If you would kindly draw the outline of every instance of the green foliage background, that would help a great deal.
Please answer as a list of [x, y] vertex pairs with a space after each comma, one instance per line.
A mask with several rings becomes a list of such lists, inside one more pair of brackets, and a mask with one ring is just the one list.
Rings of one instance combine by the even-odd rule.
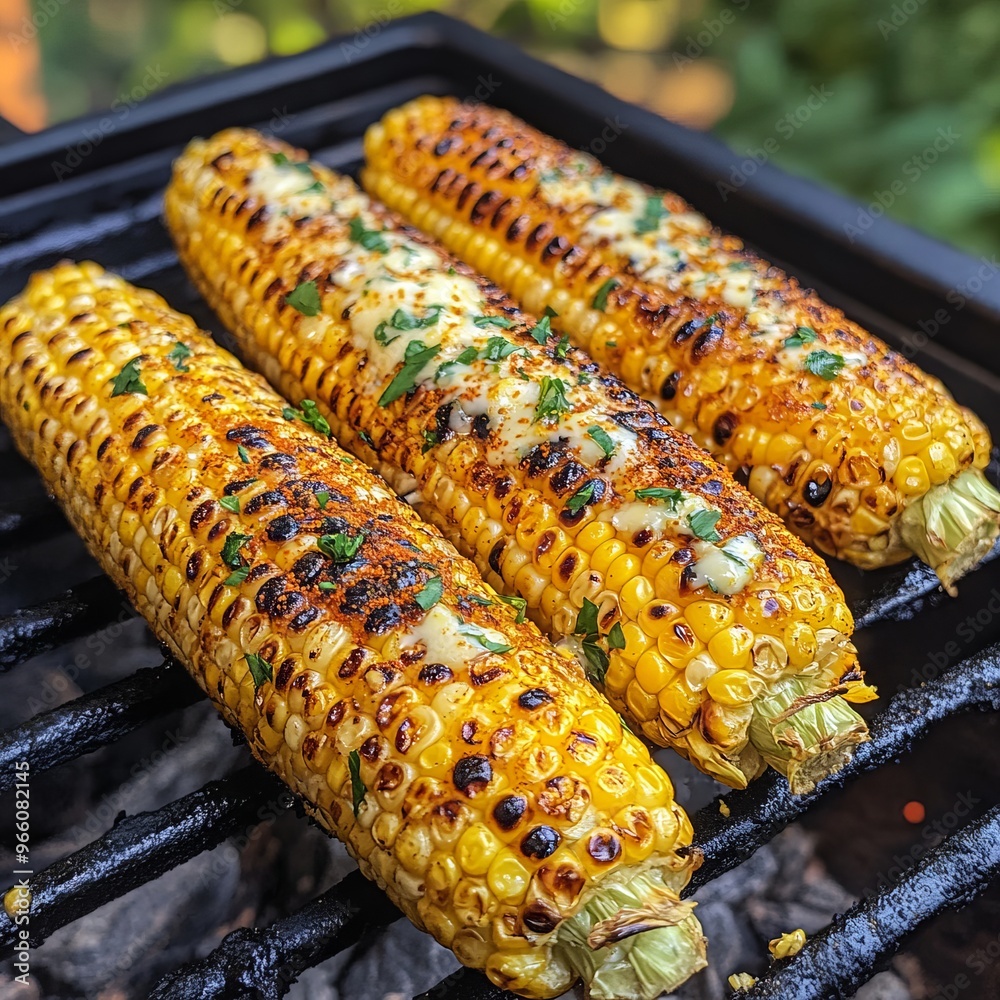
[[[773, 161], [791, 171], [817, 179], [868, 204], [897, 179], [906, 182], [906, 193], [896, 198], [889, 214], [979, 254], [997, 249], [1000, 224], [1000, 5], [993, 0], [441, 0], [175, 0], [66, 0], [39, 30], [50, 120], [69, 118], [141, 90], [156, 66], [165, 84], [271, 54], [289, 54], [388, 15], [436, 7], [511, 39], [539, 54], [612, 85], [617, 75], [626, 90], [638, 72], [653, 82], [675, 80], [693, 39], [712, 39], [696, 53], [730, 89], [725, 108], [708, 125], [740, 152], [759, 148], [771, 136], [779, 142]], [[665, 37], [655, 50], [631, 54], [622, 75], [605, 23], [635, 14], [628, 4], [654, 3], [653, 16], [670, 22]], [[830, 99], [786, 139], [776, 124], [801, 105], [813, 87], [825, 87]], [[903, 166], [932, 142], [940, 128], [958, 137], [928, 170], [907, 173]], [[724, 10], [728, 23], [713, 33]]]

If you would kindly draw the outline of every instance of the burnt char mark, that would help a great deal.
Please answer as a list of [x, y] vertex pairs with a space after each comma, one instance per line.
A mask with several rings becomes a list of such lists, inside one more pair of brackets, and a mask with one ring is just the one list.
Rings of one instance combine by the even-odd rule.
[[485, 790], [493, 776], [492, 768], [487, 757], [481, 754], [475, 754], [460, 759], [453, 768], [453, 780], [457, 789], [469, 797], [473, 797], [477, 794]]
[[531, 221], [530, 216], [522, 214], [516, 217], [510, 224], [506, 234], [508, 241], [513, 242], [519, 242], [526, 232]]
[[434, 154], [439, 157], [444, 155], [461, 143], [461, 139], [457, 136], [446, 136], [437, 143], [434, 148]]
[[86, 359], [90, 354], [94, 353], [92, 348], [86, 347], [74, 353], [68, 360], [67, 364], [71, 364]]
[[521, 851], [525, 856], [540, 860], [547, 858], [555, 852], [561, 841], [561, 835], [551, 827], [543, 825], [533, 828], [523, 839], [520, 846]]
[[675, 345], [681, 345], [694, 336], [697, 331], [704, 325], [704, 321], [699, 319], [687, 321], [680, 326], [674, 334], [673, 341]]
[[714, 423], [712, 432], [713, 438], [717, 445], [722, 446], [730, 439], [739, 422], [739, 418], [734, 414], [730, 412], [725, 412], [717, 417]]
[[[307, 604], [306, 599], [299, 591], [285, 591], [277, 596], [274, 601], [270, 612], [274, 617], [283, 618], [298, 614]], [[283, 578], [273, 578], [282, 581], [282, 586], [284, 586]]]
[[320, 530], [322, 534], [332, 534], [337, 533], [352, 534], [352, 526], [348, 521], [341, 517], [336, 517], [327, 515], [322, 519]]
[[521, 462], [522, 468], [526, 468], [527, 474], [532, 477], [536, 477], [554, 468], [565, 458], [567, 445], [563, 442], [539, 444], [530, 449]]
[[525, 243], [526, 249], [532, 251], [545, 244], [551, 239], [553, 228], [549, 222], [545, 221], [538, 225], [529, 235]]
[[471, 222], [480, 223], [492, 212], [501, 197], [497, 191], [491, 190], [483, 194], [475, 203], [470, 213]]
[[291, 568], [291, 574], [299, 584], [304, 586], [313, 583], [325, 568], [327, 560], [319, 551], [309, 551], [299, 558]]
[[565, 255], [570, 248], [570, 243], [566, 237], [559, 235], [550, 240], [542, 252], [541, 257], [541, 261], [545, 263], [556, 260]]
[[587, 468], [574, 460], [569, 460], [553, 474], [550, 480], [550, 486], [557, 495], [579, 488], [581, 479], [587, 475]]
[[559, 912], [551, 904], [544, 900], [538, 899], [528, 905], [522, 912], [522, 921], [525, 927], [536, 934], [548, 934], [555, 930], [561, 922], [562, 918]]
[[316, 607], [309, 606], [294, 616], [288, 624], [288, 626], [292, 631], [299, 632], [304, 630], [319, 616], [320, 612]]
[[186, 576], [189, 581], [193, 581], [198, 575], [202, 568], [204, 560], [204, 553], [202, 549], [198, 549], [193, 552], [188, 561], [186, 567]]
[[470, 679], [473, 685], [477, 687], [488, 684], [502, 677], [507, 675], [508, 671], [504, 668], [500, 666], [494, 666], [478, 672], [475, 668], [470, 667], [469, 672]]
[[832, 488], [832, 481], [828, 478], [824, 481], [812, 480], [808, 480], [803, 487], [803, 494], [806, 501], [811, 507], [819, 507], [827, 500]]
[[702, 492], [714, 496], [720, 496], [723, 490], [723, 483], [717, 479], [712, 479], [705, 481], [702, 485]]
[[255, 601], [258, 611], [271, 615], [276, 614], [277, 602], [284, 592], [286, 586], [284, 577], [271, 577], [258, 590]]
[[270, 443], [266, 436], [266, 431], [248, 424], [231, 429], [226, 436], [228, 441], [236, 441], [248, 447], [260, 449], [271, 447]]
[[506, 545], [506, 540], [502, 538], [495, 543], [490, 552], [488, 558], [488, 563], [491, 569], [499, 575], [501, 571], [501, 561]]
[[98, 461], [102, 459], [113, 442], [115, 435], [110, 435], [104, 439], [99, 446], [97, 452]]
[[214, 500], [209, 499], [204, 501], [192, 512], [189, 523], [192, 531], [196, 531], [208, 521], [214, 513], [216, 508], [216, 504]]
[[361, 667], [366, 657], [366, 650], [362, 647], [356, 647], [344, 660], [339, 669], [338, 674], [341, 678], [346, 679], [355, 676]]
[[609, 864], [617, 860], [622, 852], [622, 847], [618, 838], [609, 831], [600, 831], [591, 835], [587, 842], [587, 853], [596, 861], [603, 864]]
[[481, 440], [485, 440], [489, 436], [490, 430], [490, 420], [488, 414], [484, 413], [477, 415], [474, 419], [472, 425], [473, 434]]
[[461, 737], [464, 742], [470, 745], [478, 745], [482, 743], [482, 740], [476, 738], [479, 726], [478, 722], [474, 720], [469, 720], [463, 723], [461, 730]]
[[724, 334], [722, 328], [711, 326], [696, 337], [691, 349], [691, 359], [696, 362], [705, 359], [723, 339]]
[[448, 682], [452, 680], [454, 676], [453, 672], [447, 665], [440, 663], [431, 663], [422, 667], [418, 675], [418, 680], [425, 684], [434, 685]]
[[365, 627], [368, 632], [374, 635], [383, 635], [402, 624], [402, 613], [398, 604], [389, 603], [373, 609], [365, 619]]
[[224, 400], [225, 398], [222, 394], [217, 392], [214, 392], [202, 397], [202, 402], [208, 403], [218, 401]]
[[321, 481], [310, 479], [300, 479], [289, 483], [288, 486], [296, 502], [303, 506], [310, 505], [312, 500], [316, 493], [325, 492], [329, 494], [329, 502], [341, 505], [350, 505], [349, 499], [344, 495]]
[[496, 803], [493, 810], [493, 817], [500, 828], [506, 831], [512, 830], [522, 818], [527, 806], [527, 801], [524, 797], [517, 795], [507, 795]]
[[287, 502], [283, 494], [276, 490], [268, 490], [254, 497], [245, 504], [244, 510], [247, 515], [253, 515], [268, 507], [275, 506], [287, 506]]
[[284, 514], [272, 520], [267, 526], [266, 532], [268, 539], [274, 542], [284, 542], [294, 537], [298, 534], [299, 526], [297, 519], [291, 514]]
[[682, 375], [679, 369], [669, 375], [662, 384], [660, 391], [661, 398], [666, 401], [670, 401], [675, 398], [678, 384]]
[[256, 482], [256, 478], [248, 478], [231, 482], [224, 487], [223, 492], [225, 496], [229, 496], [239, 492]]
[[260, 461], [259, 465], [260, 469], [265, 470], [280, 469], [287, 472], [297, 472], [297, 460], [292, 456], [284, 453], [276, 452], [263, 457]]
[[269, 216], [269, 210], [267, 205], [261, 205], [249, 218], [247, 222], [247, 230], [250, 231], [265, 221]]
[[554, 700], [551, 695], [543, 689], [539, 688], [532, 688], [522, 693], [518, 699], [518, 703], [523, 709], [532, 710], [546, 704], [550, 703]]

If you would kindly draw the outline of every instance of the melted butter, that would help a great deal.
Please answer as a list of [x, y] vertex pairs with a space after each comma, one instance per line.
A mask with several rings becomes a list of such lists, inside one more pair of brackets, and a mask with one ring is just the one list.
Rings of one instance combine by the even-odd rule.
[[720, 545], [715, 545], [702, 541], [697, 541], [692, 546], [697, 557], [694, 566], [695, 574], [691, 584], [696, 588], [708, 586], [716, 592], [731, 596], [740, 592], [753, 578], [758, 567], [763, 563], [764, 553], [752, 535], [741, 535], [727, 540]]
[[461, 622], [454, 613], [438, 603], [427, 611], [423, 619], [400, 636], [400, 648], [405, 649], [421, 646], [426, 650], [425, 663], [439, 662], [450, 666], [470, 662], [490, 653], [478, 638], [499, 644], [507, 644], [504, 634], [490, 628]]

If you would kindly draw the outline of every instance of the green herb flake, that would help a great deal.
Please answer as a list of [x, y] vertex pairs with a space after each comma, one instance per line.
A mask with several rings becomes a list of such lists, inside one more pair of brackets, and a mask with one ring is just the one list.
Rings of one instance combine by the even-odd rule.
[[526, 381], [530, 381], [530, 378], [521, 365], [516, 368], [516, 372], [520, 379]]
[[351, 561], [357, 553], [365, 540], [366, 536], [362, 533], [352, 537], [342, 533], [323, 534], [317, 541], [318, 548], [333, 561], [339, 563], [346, 563]]
[[500, 328], [508, 329], [514, 326], [514, 321], [506, 317], [487, 315], [478, 315], [473, 318], [473, 322], [476, 327], [485, 328], [492, 325], [502, 327]]
[[586, 432], [588, 436], [598, 444], [606, 458], [610, 458], [614, 453], [617, 447], [607, 432], [598, 425], [592, 425]]
[[410, 331], [429, 327], [437, 323], [444, 306], [440, 305], [434, 305], [427, 307], [427, 314], [421, 318], [400, 308], [394, 312], [388, 323], [391, 328], [403, 331]]
[[247, 564], [237, 568], [224, 580], [224, 584], [228, 586], [236, 586], [243, 583], [246, 579], [250, 571], [250, 566]]
[[359, 752], [353, 749], [348, 756], [348, 764], [352, 788], [352, 805], [354, 817], [358, 817], [360, 808], [365, 799], [366, 791], [360, 772], [361, 765]]
[[811, 403], [812, 408], [819, 410], [826, 410], [828, 405], [823, 402], [816, 401]]
[[240, 513], [240, 499], [236, 496], [224, 496], [218, 499], [219, 505], [233, 513]]
[[822, 350], [815, 350], [807, 355], [804, 362], [805, 369], [811, 373], [819, 376], [825, 380], [830, 381], [836, 378], [838, 374], [845, 365], [845, 359], [841, 355]]
[[385, 238], [382, 231], [366, 229], [363, 220], [356, 215], [349, 223], [349, 236], [352, 241], [359, 244], [367, 250], [373, 250], [383, 253], [388, 253], [391, 248]]
[[515, 620], [518, 624], [524, 622], [527, 608], [527, 602], [525, 598], [517, 596], [506, 596], [500, 595], [499, 598], [502, 602], [514, 608], [517, 612]]
[[437, 432], [424, 429], [422, 432], [424, 443], [421, 450], [421, 454], [426, 454], [430, 449], [439, 443], [439, 436]]
[[622, 626], [620, 622], [616, 622], [612, 627], [608, 634], [608, 647], [612, 650], [620, 650], [625, 648], [626, 642]]
[[271, 681], [273, 677], [272, 665], [262, 657], [256, 654], [249, 653], [244, 656], [247, 662], [254, 683], [255, 689], [259, 689], [261, 685], [268, 681]]
[[284, 152], [277, 152], [272, 154], [273, 163], [278, 166], [288, 167], [307, 175], [312, 176], [312, 171], [308, 161], [291, 161]]
[[519, 347], [502, 336], [495, 336], [488, 339], [486, 347], [483, 350], [482, 355], [483, 359], [492, 362], [498, 362], [518, 352], [524, 352], [524, 349]]
[[715, 526], [721, 517], [721, 512], [713, 510], [703, 509], [689, 515], [688, 520], [689, 525], [695, 536], [702, 540], [713, 543], [721, 541], [721, 535], [715, 530]]
[[124, 365], [118, 375], [109, 381], [113, 381], [112, 398], [127, 393], [148, 395], [147, 389], [140, 377], [140, 358], [136, 357]]
[[584, 598], [582, 607], [578, 615], [576, 624], [574, 630], [574, 635], [590, 635], [599, 633], [598, 616], [598, 609], [597, 605], [588, 599]]
[[298, 284], [294, 290], [285, 296], [285, 302], [302, 314], [308, 317], [313, 317], [319, 314], [321, 306], [320, 297], [316, 280], [311, 280]]
[[590, 376], [587, 374], [582, 372], [577, 375], [577, 385], [586, 385], [590, 384], [591, 380]]
[[318, 589], [321, 591], [328, 592], [335, 590], [336, 584], [330, 581], [321, 581], [318, 585]]
[[327, 491], [318, 491], [315, 495], [320, 510], [325, 510], [330, 498], [330, 493]]
[[555, 356], [561, 359], [566, 358], [570, 345], [570, 341], [568, 335], [563, 335], [560, 339], [555, 349]]
[[534, 418], [536, 422], [542, 420], [558, 420], [560, 415], [569, 412], [570, 408], [566, 393], [566, 385], [561, 379], [543, 376]]
[[237, 448], [238, 455], [241, 461], [245, 464], [249, 464], [251, 461], [250, 455], [244, 445], [238, 443]]
[[635, 227], [636, 234], [644, 234], [657, 230], [663, 218], [670, 214], [664, 203], [661, 195], [649, 195], [647, 199], [643, 215], [637, 221]]
[[638, 489], [634, 491], [635, 499], [659, 501], [664, 503], [673, 508], [683, 500], [683, 492], [679, 489], [652, 487]]
[[190, 368], [183, 362], [194, 353], [184, 344], [178, 341], [166, 356], [168, 360], [172, 362], [176, 370], [183, 372], [189, 372]]
[[599, 288], [594, 297], [592, 303], [593, 308], [603, 311], [606, 310], [609, 293], [619, 286], [619, 281], [614, 278], [608, 278]]
[[812, 328], [806, 327], [797, 327], [795, 333], [784, 340], [783, 345], [784, 348], [797, 348], [807, 344], [814, 343], [817, 339], [817, 334]]
[[550, 320], [550, 316], [544, 315], [529, 332], [532, 338], [541, 345], [544, 345], [552, 334]]
[[375, 446], [373, 440], [368, 432], [364, 430], [358, 431], [358, 437], [367, 445], [374, 450]]
[[590, 481], [574, 493], [566, 502], [565, 509], [573, 514], [577, 513], [592, 501], [596, 485], [596, 481]]
[[415, 387], [418, 376], [427, 363], [441, 351], [441, 344], [429, 346], [420, 341], [414, 340], [407, 344], [402, 367], [379, 398], [378, 405], [382, 407], [386, 407]]
[[282, 411], [282, 416], [289, 421], [297, 419], [324, 435], [328, 437], [332, 436], [332, 430], [327, 420], [319, 411], [317, 405], [314, 401], [306, 399], [301, 401], [301, 410], [286, 406]]
[[610, 661], [609, 656], [596, 642], [584, 641], [582, 645], [582, 649], [587, 662], [585, 668], [585, 673], [589, 681], [596, 686], [604, 686], [607, 671]]
[[239, 551], [253, 536], [232, 532], [227, 535], [220, 555], [224, 563], [231, 568], [236, 568], [245, 565], [246, 561]]
[[514, 648], [511, 645], [503, 643], [498, 643], [489, 639], [477, 626], [464, 624], [459, 626], [458, 632], [463, 635], [473, 640], [489, 652], [500, 654], [508, 652]]
[[311, 184], [297, 193], [300, 196], [314, 194], [322, 194], [326, 191], [324, 185], [318, 180], [314, 180]]
[[421, 590], [415, 595], [414, 599], [420, 608], [427, 611], [440, 601], [443, 594], [443, 582], [441, 576], [434, 576], [429, 579]]

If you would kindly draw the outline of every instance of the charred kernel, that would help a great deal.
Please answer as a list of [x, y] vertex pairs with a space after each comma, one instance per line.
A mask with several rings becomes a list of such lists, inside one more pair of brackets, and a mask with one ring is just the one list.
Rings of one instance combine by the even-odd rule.
[[371, 763], [378, 759], [381, 747], [381, 740], [379, 736], [373, 735], [363, 742], [359, 750], [360, 755], [366, 760]]
[[637, 548], [643, 548], [655, 539], [655, 533], [649, 529], [641, 529], [633, 534], [633, 545]]
[[394, 742], [395, 747], [399, 753], [406, 754], [413, 744], [418, 726], [411, 717], [406, 717], [399, 725]]
[[282, 493], [276, 490], [269, 490], [259, 494], [248, 501], [244, 508], [244, 512], [249, 515], [253, 515], [270, 506], [287, 506], [287, 501]]
[[297, 461], [293, 456], [278, 452], [275, 452], [263, 457], [260, 461], [259, 465], [262, 470], [280, 469], [284, 471], [294, 472], [297, 468]]
[[551, 827], [542, 825], [532, 829], [521, 842], [521, 851], [525, 856], [540, 860], [551, 856], [557, 849], [561, 841], [561, 835]]
[[491, 569], [499, 575], [501, 571], [501, 561], [506, 545], [506, 539], [500, 539], [491, 549], [488, 558], [488, 563]]
[[326, 567], [326, 559], [319, 551], [309, 551], [297, 560], [290, 570], [292, 574], [300, 584], [307, 585], [313, 582]]
[[[559, 494], [576, 487], [581, 479], [585, 476], [587, 471], [585, 467], [573, 460], [569, 461], [553, 474], [550, 480], [550, 484], [553, 491]], [[594, 493], [592, 498], [593, 502], [599, 501], [603, 495], [605, 487], [604, 480], [590, 480], [593, 485]]]
[[191, 529], [195, 531], [209, 520], [214, 513], [216, 508], [216, 504], [214, 500], [206, 500], [201, 503], [192, 513], [189, 521]]
[[398, 788], [401, 784], [404, 777], [404, 773], [402, 768], [399, 764], [390, 761], [383, 765], [376, 778], [376, 789], [379, 791], [392, 791]]
[[463, 741], [470, 745], [477, 745], [482, 743], [482, 739], [477, 739], [476, 736], [478, 729], [478, 723], [474, 720], [469, 720], [463, 723], [461, 730], [461, 737]]
[[567, 252], [570, 246], [568, 239], [562, 235], [558, 235], [550, 240], [543, 250], [541, 257], [542, 261], [544, 262], [561, 257]]
[[518, 699], [518, 703], [523, 709], [532, 710], [553, 701], [553, 697], [544, 690], [540, 688], [534, 688], [526, 691], [521, 694]]
[[682, 373], [678, 370], [671, 373], [664, 381], [661, 387], [660, 392], [661, 398], [666, 401], [674, 399], [679, 381]]
[[722, 446], [729, 440], [738, 424], [738, 417], [731, 413], [727, 412], [720, 415], [716, 420], [713, 426], [712, 435], [717, 445]]
[[526, 241], [526, 247], [529, 251], [534, 250], [550, 239], [552, 231], [552, 227], [550, 223], [546, 221], [535, 227], [529, 235]]
[[508, 227], [506, 235], [509, 242], [517, 242], [523, 237], [529, 226], [531, 221], [530, 217], [526, 215], [520, 215], [514, 219]]
[[832, 487], [832, 480], [827, 479], [824, 481], [808, 480], [803, 489], [803, 493], [807, 503], [814, 507], [818, 507], [822, 505], [830, 494]]
[[493, 810], [493, 817], [501, 829], [508, 831], [515, 827], [525, 812], [527, 805], [527, 801], [524, 797], [517, 795], [507, 795], [496, 803]]
[[467, 183], [458, 196], [456, 200], [456, 205], [459, 210], [464, 209], [465, 206], [471, 199], [476, 198], [481, 190], [481, 186], [476, 181], [472, 181]]
[[266, 533], [269, 540], [276, 542], [286, 541], [294, 537], [299, 532], [299, 525], [295, 517], [290, 514], [278, 516], [267, 525]]
[[706, 493], [710, 495], [717, 496], [721, 494], [723, 489], [723, 485], [721, 481], [716, 479], [711, 479], [702, 484], [702, 492]]
[[525, 927], [538, 934], [548, 934], [555, 930], [559, 925], [562, 919], [560, 913], [550, 904], [543, 900], [536, 900], [523, 909], [521, 918]]
[[265, 582], [258, 591], [255, 600], [257, 608], [261, 613], [271, 613], [279, 596], [285, 591], [285, 580], [281, 577], [273, 577]]
[[455, 765], [453, 769], [453, 780], [456, 788], [471, 797], [484, 790], [493, 776], [492, 768], [487, 757], [481, 754], [477, 754], [461, 758]]
[[276, 598], [273, 604], [271, 614], [275, 617], [281, 618], [297, 614], [305, 607], [306, 601], [303, 595], [297, 591], [285, 591]]
[[489, 436], [490, 428], [490, 419], [488, 414], [483, 413], [476, 416], [473, 421], [472, 426], [473, 433], [480, 439], [484, 439]]
[[204, 556], [203, 551], [199, 549], [194, 552], [188, 560], [186, 567], [186, 575], [188, 580], [192, 581], [196, 578], [202, 567]]
[[226, 485], [223, 490], [224, 495], [229, 496], [241, 491], [257, 481], [255, 478], [247, 478], [249, 479], [238, 480]]
[[365, 627], [368, 632], [374, 635], [383, 635], [400, 625], [402, 621], [402, 614], [398, 605], [390, 603], [374, 609], [366, 616]]
[[288, 626], [291, 631], [297, 632], [301, 632], [319, 616], [320, 612], [318, 608], [312, 606], [308, 606], [298, 613], [289, 621]]
[[621, 843], [615, 835], [609, 831], [598, 831], [591, 835], [587, 842], [587, 852], [597, 862], [607, 864], [616, 861], [622, 853]]
[[423, 683], [431, 685], [444, 683], [453, 679], [453, 672], [447, 665], [440, 663], [431, 663], [422, 667], [418, 675], [418, 679]]
[[722, 329], [712, 326], [706, 330], [699, 334], [692, 345], [691, 356], [693, 360], [699, 361], [705, 358], [722, 339], [724, 335]]
[[690, 320], [680, 326], [674, 335], [673, 339], [675, 344], [682, 344], [692, 337], [700, 329], [703, 324], [702, 320]]

